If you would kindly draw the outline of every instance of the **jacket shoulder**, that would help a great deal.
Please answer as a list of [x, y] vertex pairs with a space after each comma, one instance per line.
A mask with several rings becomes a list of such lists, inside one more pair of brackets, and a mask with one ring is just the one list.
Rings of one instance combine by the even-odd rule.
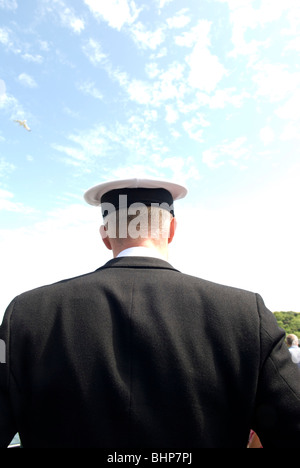
[[49, 295], [54, 295], [60, 292], [65, 294], [68, 290], [72, 290], [85, 285], [92, 282], [96, 272], [91, 272], [85, 274], [72, 277], [68, 278], [49, 284], [43, 285], [33, 289], [24, 292], [20, 294], [14, 298], [13, 302], [17, 303], [25, 301], [26, 302], [32, 299]]
[[248, 300], [252, 301], [256, 301], [257, 294], [249, 290], [244, 289], [223, 284], [211, 281], [194, 276], [189, 275], [181, 272], [181, 280], [186, 285], [190, 284], [192, 287], [200, 289], [204, 294], [213, 298], [231, 299], [235, 298], [243, 301]]

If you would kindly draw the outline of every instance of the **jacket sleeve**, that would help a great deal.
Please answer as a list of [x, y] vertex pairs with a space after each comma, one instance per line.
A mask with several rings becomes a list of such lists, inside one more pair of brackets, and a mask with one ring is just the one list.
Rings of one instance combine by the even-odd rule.
[[268, 448], [295, 448], [300, 446], [300, 371], [297, 365], [293, 363], [289, 352], [285, 342], [285, 332], [278, 327], [275, 317], [265, 306], [261, 297], [257, 295], [257, 305], [260, 318], [260, 372], [258, 381], [256, 402], [252, 427], [260, 437], [263, 447]]
[[14, 302], [12, 302], [7, 309], [2, 323], [0, 327], [0, 335], [2, 354], [1, 352], [0, 373], [0, 448], [6, 448], [9, 444], [17, 432], [16, 426], [10, 399], [9, 390], [10, 366], [10, 356], [9, 349], [10, 343], [9, 339], [10, 331], [10, 320], [13, 309]]

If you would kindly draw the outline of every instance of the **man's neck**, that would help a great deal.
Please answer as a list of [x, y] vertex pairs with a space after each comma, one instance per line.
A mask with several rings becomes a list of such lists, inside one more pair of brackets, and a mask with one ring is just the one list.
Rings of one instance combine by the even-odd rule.
[[158, 249], [153, 246], [135, 246], [127, 248], [126, 248], [118, 253], [115, 258], [118, 258], [126, 256], [136, 256], [149, 257], [158, 258], [163, 260], [167, 260], [167, 255], [165, 255]]

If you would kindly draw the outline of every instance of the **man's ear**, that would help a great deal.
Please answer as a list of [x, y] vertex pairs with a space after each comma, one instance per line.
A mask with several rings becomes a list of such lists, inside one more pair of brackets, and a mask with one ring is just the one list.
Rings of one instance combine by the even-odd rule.
[[103, 225], [101, 225], [100, 228], [100, 233], [102, 240], [104, 244], [107, 248], [107, 249], [112, 250], [112, 248], [109, 237], [108, 236], [106, 227]]
[[169, 245], [172, 241], [174, 237], [177, 226], [177, 221], [175, 217], [174, 216], [171, 220], [170, 224], [170, 228], [168, 241]]

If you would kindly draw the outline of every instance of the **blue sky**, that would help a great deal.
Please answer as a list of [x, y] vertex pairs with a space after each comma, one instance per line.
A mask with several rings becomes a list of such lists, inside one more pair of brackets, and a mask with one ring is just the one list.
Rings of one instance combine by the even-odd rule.
[[[178, 232], [170, 253], [170, 262], [183, 271], [211, 280], [260, 292], [271, 310], [300, 310], [299, 282], [300, 70], [300, 2], [293, 0], [128, 0], [0, 0], [0, 227], [1, 289], [0, 306], [2, 311], [15, 295], [30, 288], [93, 270], [110, 258], [99, 238], [100, 212], [85, 204], [82, 197], [85, 190], [98, 183], [111, 179], [146, 176], [173, 180], [186, 185], [190, 194], [177, 205]], [[15, 123], [16, 119], [27, 120], [31, 133]]]

